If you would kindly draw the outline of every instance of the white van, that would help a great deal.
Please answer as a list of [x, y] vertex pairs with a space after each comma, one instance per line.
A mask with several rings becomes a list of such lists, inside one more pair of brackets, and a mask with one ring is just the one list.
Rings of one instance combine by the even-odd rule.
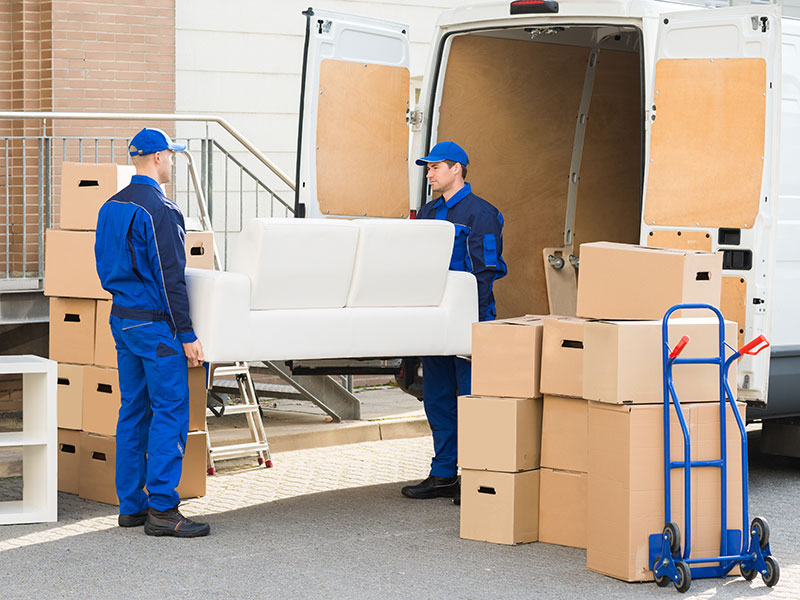
[[740, 361], [738, 396], [751, 402], [748, 419], [800, 414], [800, 320], [792, 312], [800, 292], [800, 96], [800, 21], [781, 18], [779, 6], [767, 3], [708, 9], [654, 0], [511, 0], [486, 2], [444, 12], [439, 19], [419, 103], [409, 111], [409, 45], [406, 26], [309, 9], [297, 170], [297, 212], [308, 217], [373, 216], [404, 218], [431, 198], [422, 168], [409, 164], [408, 125], [413, 129], [410, 157], [422, 156], [436, 141], [454, 139], [470, 154], [469, 179], [476, 193], [498, 206], [505, 218], [504, 253], [510, 274], [495, 285], [499, 317], [549, 311], [546, 278], [543, 248], [560, 249], [569, 259], [563, 269], [575, 269], [581, 243], [603, 240], [724, 252], [723, 313], [741, 325], [738, 345], [766, 333], [772, 350]]

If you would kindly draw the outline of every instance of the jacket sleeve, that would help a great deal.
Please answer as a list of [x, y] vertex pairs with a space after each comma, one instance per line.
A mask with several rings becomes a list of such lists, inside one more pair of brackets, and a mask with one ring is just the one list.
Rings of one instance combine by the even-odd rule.
[[479, 306], [479, 321], [495, 320], [496, 312], [493, 291], [493, 284], [495, 280], [501, 278], [507, 274], [507, 267], [502, 258], [503, 240], [503, 221], [502, 214], [498, 211], [483, 211], [474, 217], [468, 241], [468, 249], [473, 273], [477, 279]]
[[153, 223], [152, 240], [148, 240], [148, 251], [152, 272], [161, 278], [162, 291], [166, 305], [179, 339], [183, 343], [190, 343], [197, 339], [194, 333], [189, 312], [189, 304], [185, 278], [186, 261], [184, 244], [185, 238], [185, 230], [183, 218], [179, 211], [164, 207], [153, 215]]

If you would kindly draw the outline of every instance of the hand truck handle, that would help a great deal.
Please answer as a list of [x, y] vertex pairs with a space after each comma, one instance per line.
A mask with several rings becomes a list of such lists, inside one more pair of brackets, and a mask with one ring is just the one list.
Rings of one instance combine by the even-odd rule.
[[683, 350], [690, 340], [689, 336], [684, 335], [678, 342], [675, 347], [669, 355], [669, 358], [672, 359], [676, 358]]
[[760, 352], [766, 348], [770, 346], [770, 344], [764, 335], [761, 335], [748, 343], [738, 350], [738, 354], [742, 355], [746, 354], [751, 355], [756, 355]]

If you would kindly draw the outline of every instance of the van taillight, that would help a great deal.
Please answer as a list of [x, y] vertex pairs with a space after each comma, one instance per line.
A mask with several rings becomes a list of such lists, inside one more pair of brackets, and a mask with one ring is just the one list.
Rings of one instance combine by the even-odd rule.
[[555, 0], [514, 0], [510, 6], [510, 14], [513, 15], [518, 14], [541, 13], [559, 13], [559, 3]]
[[416, 219], [417, 217], [417, 211], [415, 210], [410, 210], [409, 218], [412, 219]]

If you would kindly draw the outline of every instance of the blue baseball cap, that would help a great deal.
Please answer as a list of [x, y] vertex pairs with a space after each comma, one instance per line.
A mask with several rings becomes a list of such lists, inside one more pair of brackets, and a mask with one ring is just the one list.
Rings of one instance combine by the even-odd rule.
[[465, 151], [457, 144], [451, 141], [444, 141], [436, 144], [427, 156], [420, 158], [415, 161], [417, 165], [422, 166], [428, 163], [435, 162], [440, 162], [446, 160], [451, 160], [465, 165], [469, 165], [469, 160]]
[[134, 136], [129, 145], [129, 150], [130, 156], [139, 156], [146, 155], [165, 150], [182, 151], [186, 149], [186, 145], [173, 142], [165, 132], [156, 128], [144, 128]]

